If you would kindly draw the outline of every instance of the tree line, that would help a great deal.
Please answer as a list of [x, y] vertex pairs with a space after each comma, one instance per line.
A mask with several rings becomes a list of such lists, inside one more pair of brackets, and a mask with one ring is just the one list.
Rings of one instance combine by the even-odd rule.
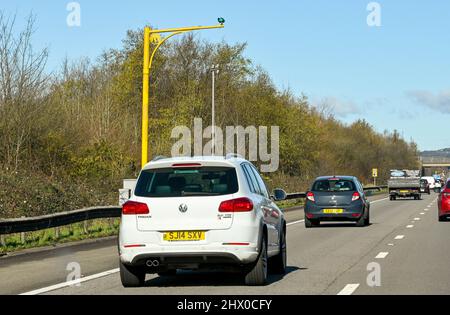
[[[14, 19], [0, 13], [0, 217], [30, 216], [95, 205], [117, 204], [117, 192], [123, 178], [134, 178], [139, 174], [140, 165], [143, 34], [139, 29], [128, 31], [121, 48], [104, 51], [96, 60], [82, 59], [74, 61], [64, 60], [60, 69], [52, 73], [45, 72], [48, 50], [34, 50], [32, 43], [35, 19], [30, 17], [24, 31], [15, 31]], [[149, 144], [151, 156], [170, 155], [172, 145], [171, 130], [180, 125], [192, 127], [195, 116], [211, 122], [211, 65], [219, 64], [221, 69], [216, 85], [216, 124], [221, 127], [230, 126], [280, 126], [280, 168], [278, 172], [264, 175], [270, 188], [282, 187], [289, 191], [301, 191], [308, 188], [315, 176], [349, 174], [357, 176], [366, 183], [371, 181], [371, 168], [380, 168], [380, 181], [386, 180], [390, 168], [413, 168], [418, 166], [417, 144], [403, 140], [397, 131], [379, 133], [365, 120], [359, 120], [349, 125], [341, 122], [329, 113], [312, 106], [307, 97], [294, 95], [290, 90], [281, 90], [275, 86], [268, 73], [245, 55], [246, 44], [212, 43], [191, 35], [166, 43], [156, 55], [150, 82]]]

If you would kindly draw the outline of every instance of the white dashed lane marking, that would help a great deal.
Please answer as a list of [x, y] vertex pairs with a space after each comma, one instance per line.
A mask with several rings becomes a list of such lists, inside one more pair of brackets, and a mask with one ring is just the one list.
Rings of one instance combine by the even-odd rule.
[[395, 240], [402, 240], [406, 237], [403, 235], [399, 235], [395, 237]]
[[378, 259], [382, 259], [386, 258], [389, 254], [389, 252], [381, 252], [374, 258]]
[[348, 284], [337, 294], [340, 295], [352, 295], [360, 285], [361, 284]]

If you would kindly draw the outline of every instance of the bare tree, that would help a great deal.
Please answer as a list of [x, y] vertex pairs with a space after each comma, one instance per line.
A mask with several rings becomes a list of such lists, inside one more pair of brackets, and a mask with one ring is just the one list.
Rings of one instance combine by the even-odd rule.
[[47, 48], [34, 52], [31, 40], [34, 33], [35, 16], [31, 15], [27, 18], [26, 24], [23, 30], [19, 32], [15, 31], [16, 17], [7, 17], [0, 10], [0, 140], [0, 155], [2, 164], [7, 167], [17, 168], [26, 145], [30, 143], [33, 118], [39, 111], [39, 102], [46, 91], [46, 84], [48, 77], [44, 72], [48, 54]]

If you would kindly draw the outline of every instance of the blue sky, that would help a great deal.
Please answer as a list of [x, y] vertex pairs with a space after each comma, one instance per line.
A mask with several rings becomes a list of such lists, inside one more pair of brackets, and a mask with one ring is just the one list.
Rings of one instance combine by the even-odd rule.
[[56, 70], [66, 55], [70, 60], [87, 56], [95, 59], [104, 49], [120, 47], [127, 30], [140, 28], [149, 23], [160, 28], [195, 25], [215, 24], [217, 17], [222, 16], [227, 20], [225, 29], [200, 32], [198, 36], [213, 41], [248, 42], [247, 56], [267, 70], [279, 88], [289, 88], [298, 95], [305, 93], [315, 105], [327, 104], [341, 120], [349, 123], [359, 118], [366, 118], [378, 131], [398, 129], [407, 140], [412, 139], [417, 142], [421, 150], [438, 149], [450, 146], [450, 138], [447, 134], [450, 116], [450, 1], [434, 0], [393, 0], [377, 1], [381, 6], [381, 27], [369, 27], [366, 21], [368, 0], [279, 0], [275, 1], [253, 0], [232, 0], [150, 1], [130, 0], [126, 1], [82, 0], [77, 1], [81, 7], [81, 27], [68, 27], [66, 21], [68, 13], [65, 6], [71, 1], [59, 0], [36, 1], [32, 0], [0, 0], [0, 9], [7, 14], [17, 14], [18, 26], [22, 23], [26, 15], [33, 11], [37, 16], [35, 43], [37, 47], [50, 46], [49, 70]]

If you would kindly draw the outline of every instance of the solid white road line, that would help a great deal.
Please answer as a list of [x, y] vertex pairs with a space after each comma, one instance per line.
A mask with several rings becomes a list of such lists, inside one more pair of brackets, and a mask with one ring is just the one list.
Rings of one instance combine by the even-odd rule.
[[84, 282], [114, 274], [119, 272], [119, 268], [115, 269], [114, 269], [96, 274], [78, 279], [76, 280], [69, 281], [43, 288], [20, 294], [21, 295], [36, 295], [56, 290], [66, 287], [73, 286], [80, 284]]
[[361, 284], [349, 284], [345, 286], [337, 295], [352, 295], [360, 285]]
[[289, 226], [301, 223], [302, 223], [306, 220], [301, 220], [297, 221], [286, 224], [286, 226]]
[[402, 240], [406, 237], [403, 235], [399, 235], [395, 237], [395, 240]]
[[389, 252], [381, 252], [374, 258], [378, 259], [382, 259], [386, 258], [389, 254]]
[[370, 201], [371, 204], [383, 201], [387, 200], [390, 198], [386, 198], [377, 200], [373, 201]]

